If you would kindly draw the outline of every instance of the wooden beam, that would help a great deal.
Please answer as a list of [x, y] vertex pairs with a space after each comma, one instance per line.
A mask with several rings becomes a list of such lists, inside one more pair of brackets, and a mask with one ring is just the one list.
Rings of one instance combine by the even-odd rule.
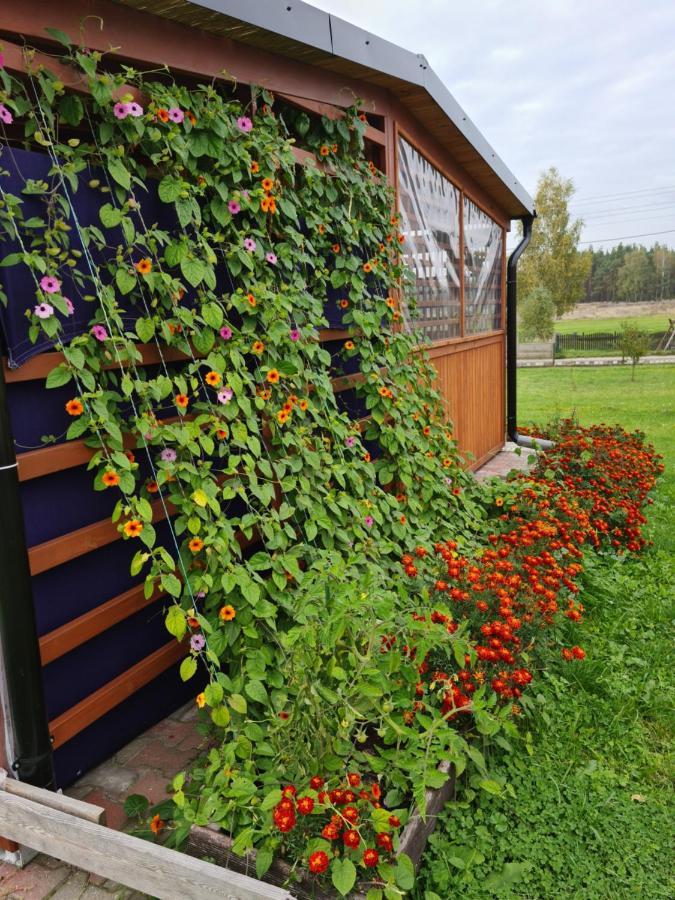
[[[121, 537], [116, 524], [107, 518], [32, 547], [28, 551], [31, 575], [36, 575], [104, 546], [114, 542]], [[151, 505], [153, 509], [152, 523], [165, 519], [164, 507], [161, 500], [156, 500]], [[164, 500], [169, 516], [177, 510], [170, 502]]]
[[[33, 357], [18, 368], [9, 368], [7, 360], [3, 358], [3, 374], [7, 383], [46, 379], [51, 370], [64, 361], [64, 354], [57, 351], [49, 351]], [[185, 361], [191, 359], [189, 355], [177, 348], [169, 347], [164, 347], [161, 354], [155, 344], [137, 344], [136, 346], [142, 357], [140, 361], [134, 361], [123, 359], [122, 366], [140, 366], [160, 364], [163, 360], [167, 362]], [[120, 363], [116, 359], [102, 368], [109, 370], [120, 368]]]
[[[57, 717], [49, 723], [49, 727], [54, 749], [58, 748], [139, 690], [174, 664], [186, 654], [185, 645], [172, 640]], [[0, 829], [5, 832], [0, 818]]]
[[142, 584], [133, 587], [82, 615], [51, 631], [39, 639], [39, 646], [42, 665], [45, 666], [111, 627], [153, 603], [164, 595], [157, 592], [147, 599]]
[[[344, 110], [336, 106], [318, 101], [312, 99], [284, 93], [277, 92], [276, 96], [287, 101], [291, 104], [303, 109], [334, 120], [345, 118]], [[364, 135], [366, 139], [382, 146], [386, 146], [386, 140], [384, 132], [367, 124]]]
[[2, 792], [0, 796], [0, 822], [4, 831], [13, 839], [38, 851], [161, 900], [209, 900], [292, 900], [292, 895], [285, 890], [142, 839], [89, 822], [39, 803]]
[[106, 812], [105, 808], [63, 794], [37, 787], [31, 784], [9, 777], [5, 770], [0, 769], [0, 790], [8, 794], [41, 804], [51, 809], [58, 810], [83, 820], [102, 825], [106, 825]]

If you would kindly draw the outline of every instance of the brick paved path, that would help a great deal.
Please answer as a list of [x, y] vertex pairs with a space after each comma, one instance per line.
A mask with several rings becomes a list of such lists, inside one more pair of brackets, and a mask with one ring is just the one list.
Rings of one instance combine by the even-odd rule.
[[536, 451], [521, 447], [519, 455], [516, 451], [516, 445], [510, 442], [505, 444], [503, 449], [474, 473], [477, 480], [482, 481], [492, 477], [506, 477], [511, 470], [528, 471], [536, 456]]

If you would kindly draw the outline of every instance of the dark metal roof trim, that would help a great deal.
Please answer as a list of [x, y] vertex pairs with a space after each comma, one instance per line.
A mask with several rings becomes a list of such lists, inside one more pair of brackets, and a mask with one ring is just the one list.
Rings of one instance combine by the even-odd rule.
[[497, 154], [429, 65], [423, 54], [416, 54], [299, 0], [189, 0], [194, 4], [310, 46], [325, 52], [409, 83], [423, 87], [509, 191], [530, 214], [534, 212], [533, 199]]

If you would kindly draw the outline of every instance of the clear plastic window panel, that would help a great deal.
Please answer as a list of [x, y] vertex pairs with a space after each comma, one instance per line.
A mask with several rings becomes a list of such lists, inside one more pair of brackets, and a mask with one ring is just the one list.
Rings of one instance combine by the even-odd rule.
[[465, 198], [464, 207], [464, 305], [465, 335], [502, 329], [503, 253], [503, 229], [471, 201]]
[[460, 336], [460, 192], [405, 140], [399, 137], [398, 178], [401, 231], [405, 239], [402, 247], [404, 263], [412, 270], [416, 282], [411, 290], [416, 299], [414, 325], [430, 341]]

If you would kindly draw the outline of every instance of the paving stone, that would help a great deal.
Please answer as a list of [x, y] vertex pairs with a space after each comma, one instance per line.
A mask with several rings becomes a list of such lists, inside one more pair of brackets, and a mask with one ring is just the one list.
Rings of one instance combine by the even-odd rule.
[[175, 713], [172, 717], [177, 718], [181, 721], [196, 721], [199, 717], [199, 709], [194, 701], [191, 701]]
[[50, 900], [80, 900], [88, 884], [88, 873], [83, 871], [72, 871], [65, 882], [59, 887], [55, 893], [51, 895]]
[[[146, 732], [136, 738], [117, 752], [114, 757], [115, 762], [121, 765], [125, 766], [130, 758], [137, 754], [142, 748], [146, 746], [149, 741]], [[88, 776], [84, 776], [85, 780]]]
[[[116, 895], [102, 887], [90, 885], [86, 889], [81, 896], [81, 900], [111, 900]], [[124, 887], [120, 886], [115, 886], [119, 888], [117, 895], [121, 897], [125, 897], [127, 893]]]
[[0, 897], [9, 900], [44, 900], [52, 894], [61, 884], [67, 880], [73, 870], [69, 867], [63, 864], [56, 868], [49, 868], [34, 861], [23, 869], [14, 869], [13, 874], [3, 878], [0, 884]]
[[191, 722], [180, 722], [169, 718], [164, 720], [153, 727], [146, 733], [151, 740], [157, 740], [166, 745], [172, 747], [182, 745], [186, 738], [192, 737], [196, 732], [195, 725]]
[[163, 800], [168, 796], [167, 789], [169, 779], [157, 772], [150, 771], [146, 771], [141, 776], [138, 781], [134, 784], [132, 792], [146, 796], [152, 805], [156, 804]]
[[86, 777], [87, 784], [101, 789], [112, 796], [126, 796], [130, 787], [136, 779], [137, 772], [129, 768], [124, 768], [112, 762], [108, 761], [88, 773]]
[[[176, 773], [184, 769], [188, 763], [192, 761], [195, 755], [194, 748], [186, 748], [170, 747], [158, 741], [154, 741], [149, 744], [134, 757], [127, 762], [130, 767], [145, 767], [158, 770], [168, 778], [172, 778]], [[139, 793], [135, 784], [133, 793]]]

